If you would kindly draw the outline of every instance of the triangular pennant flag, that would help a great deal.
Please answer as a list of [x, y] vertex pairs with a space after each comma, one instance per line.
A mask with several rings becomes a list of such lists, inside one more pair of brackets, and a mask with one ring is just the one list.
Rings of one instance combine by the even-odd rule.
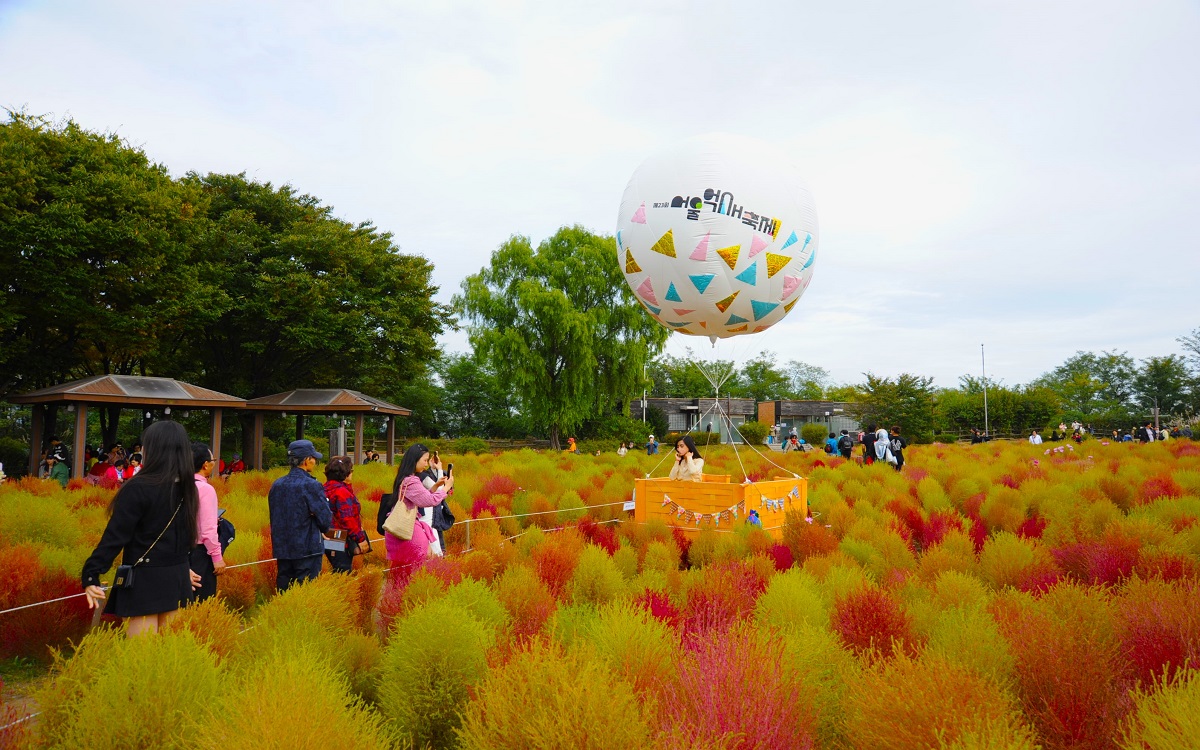
[[745, 323], [749, 322], [748, 320], [735, 314], [731, 314], [729, 318], [726, 323], [727, 326], [736, 324], [741, 323]]
[[798, 298], [784, 305], [785, 313], [789, 313], [798, 301]]
[[651, 303], [657, 305], [659, 304], [654, 292], [653, 289], [650, 278], [646, 278], [641, 285], [637, 288], [637, 293], [647, 300]]
[[707, 255], [709, 240], [709, 233], [706, 233], [703, 239], [699, 242], [697, 246], [689, 257], [693, 260], [703, 261], [707, 259]]
[[630, 250], [626, 249], [625, 270], [626, 274], [638, 273], [642, 270], [635, 260]]
[[798, 243], [798, 238], [794, 230], [784, 244], [780, 249], [785, 250], [792, 245]]
[[779, 306], [779, 303], [765, 302], [755, 300], [751, 302], [755, 322], [761, 320]]
[[675, 315], [684, 316], [692, 313], [696, 311], [693, 309], [688, 309], [674, 308]]
[[726, 263], [731, 270], [735, 269], [740, 251], [740, 244], [719, 249], [716, 252]]
[[771, 278], [786, 266], [792, 259], [790, 256], [771, 253], [767, 252], [767, 266], [768, 278]]
[[669, 287], [664, 299], [668, 301], [679, 302], [683, 302], [679, 295], [673, 283], [670, 283]]
[[768, 243], [759, 237], [755, 235], [752, 240], [751, 248], [747, 256], [752, 258], [768, 247]]
[[756, 285], [757, 263], [756, 262], [735, 277], [738, 280], [750, 285]]
[[632, 223], [646, 224], [646, 207], [644, 201], [635, 212], [631, 220]]
[[731, 328], [727, 329], [729, 333], [743, 332], [748, 330], [748, 325], [744, 324], [735, 328]]
[[740, 292], [734, 292], [734, 293], [723, 299], [715, 303], [715, 305], [719, 311], [725, 313], [732, 304]]
[[785, 298], [791, 295], [800, 285], [800, 277], [792, 275], [785, 277], [784, 281], [782, 298]]
[[653, 251], [673, 258], [676, 257], [675, 249], [673, 239], [673, 230], [668, 230], [652, 247]]
[[812, 265], [815, 260], [816, 252], [816, 248], [814, 248], [806, 262], [803, 265], [800, 270], [802, 271], [808, 268]]
[[701, 275], [690, 275], [689, 278], [700, 294], [704, 294], [710, 283], [715, 278], [715, 274], [705, 274]]

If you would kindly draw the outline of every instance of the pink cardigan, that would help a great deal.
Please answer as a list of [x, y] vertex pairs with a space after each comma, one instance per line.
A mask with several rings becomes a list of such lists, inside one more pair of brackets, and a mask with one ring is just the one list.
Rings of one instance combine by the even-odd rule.
[[[427, 553], [429, 546], [436, 537], [435, 532], [419, 517], [415, 520], [412, 540], [401, 540], [389, 534], [384, 535], [389, 558], [396, 559], [402, 557], [422, 557]], [[436, 506], [449, 494], [443, 490], [432, 492], [425, 488], [418, 476], [410, 475], [401, 482], [401, 495], [407, 507], [423, 508]]]

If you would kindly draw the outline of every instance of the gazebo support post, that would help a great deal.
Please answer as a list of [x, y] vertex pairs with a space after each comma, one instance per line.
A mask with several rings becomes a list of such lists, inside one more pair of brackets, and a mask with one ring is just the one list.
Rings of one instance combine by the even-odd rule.
[[300, 440], [304, 439], [305, 429], [305, 416], [302, 414], [296, 414], [296, 435], [295, 440]]
[[221, 464], [221, 443], [222, 433], [223, 411], [221, 408], [216, 408], [211, 411], [211, 437], [210, 448], [217, 463], [218, 472]]
[[263, 446], [264, 418], [262, 412], [254, 412], [253, 429], [250, 456], [253, 461], [253, 468], [260, 470], [264, 469], [263, 462]]
[[85, 456], [86, 448], [88, 417], [88, 404], [77, 401], [76, 405], [73, 441], [73, 450], [71, 472], [72, 478], [82, 478], [86, 470]]
[[355, 445], [354, 464], [358, 465], [363, 462], [364, 454], [363, 446], [364, 434], [364, 416], [361, 412], [355, 415]]
[[28, 476], [35, 476], [39, 466], [42, 447], [45, 442], [45, 430], [46, 406], [36, 403], [32, 408], [31, 447], [28, 468]]
[[390, 465], [394, 463], [395, 455], [395, 415], [388, 415], [387, 420], [386, 434], [387, 452], [387, 463]]

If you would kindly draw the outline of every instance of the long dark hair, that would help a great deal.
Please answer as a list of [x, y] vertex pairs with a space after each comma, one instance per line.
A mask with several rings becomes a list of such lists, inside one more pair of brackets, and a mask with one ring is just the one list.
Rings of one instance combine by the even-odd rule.
[[416, 443], [408, 448], [405, 452], [399, 466], [393, 485], [393, 495], [398, 496], [400, 486], [403, 480], [409, 476], [416, 474], [416, 468], [417, 464], [423, 455], [429, 452], [429, 449], [421, 443]]
[[[702, 458], [691, 435], [685, 435], [675, 442], [677, 447], [678, 442], [683, 442], [690, 451], [694, 459], [698, 459]], [[684, 457], [682, 456], [677, 456], [677, 462], [681, 462]]]
[[[122, 485], [122, 489], [131, 485], [153, 485], [174, 501], [178, 491], [182, 497], [181, 518], [176, 520], [186, 529], [195, 530], [198, 511], [198, 496], [194, 478], [192, 444], [183, 425], [172, 421], [160, 421], [150, 425], [142, 435], [144, 462], [140, 472]], [[110, 516], [116, 500], [115, 496], [109, 507]]]

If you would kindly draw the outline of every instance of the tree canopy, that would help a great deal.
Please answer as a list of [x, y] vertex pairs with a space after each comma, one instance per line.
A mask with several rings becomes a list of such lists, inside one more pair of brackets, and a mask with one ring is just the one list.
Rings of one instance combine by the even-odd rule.
[[71, 121], [60, 125], [18, 113], [0, 126], [0, 262], [6, 270], [0, 309], [0, 396], [94, 374], [138, 374], [176, 377], [247, 398], [299, 387], [352, 387], [388, 398], [404, 380], [417, 377], [435, 356], [435, 337], [454, 322], [449, 308], [433, 301], [432, 265], [422, 257], [400, 253], [388, 235], [365, 223], [353, 224], [337, 218], [317, 198], [238, 175], [187, 175], [179, 180], [115, 136], [88, 132]]
[[514, 236], [493, 253], [489, 266], [466, 279], [454, 302], [471, 324], [468, 330], [473, 347], [495, 372], [501, 383], [520, 400], [522, 410], [534, 423], [548, 430], [552, 446], [558, 448], [560, 437], [590, 418], [625, 409], [632, 394], [641, 388], [643, 363], [662, 350], [668, 334], [637, 303], [620, 273], [613, 239], [576, 226], [563, 228], [534, 248], [528, 237]]

